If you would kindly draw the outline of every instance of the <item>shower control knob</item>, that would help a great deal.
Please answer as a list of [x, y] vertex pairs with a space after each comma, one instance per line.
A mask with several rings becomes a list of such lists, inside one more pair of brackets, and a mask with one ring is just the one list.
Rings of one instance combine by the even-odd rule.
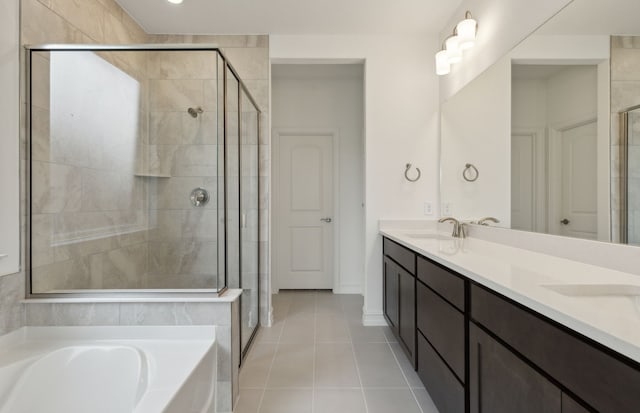
[[568, 225], [570, 222], [571, 221], [567, 219], [567, 218], [564, 219], [559, 222], [564, 225]]
[[205, 189], [200, 187], [194, 189], [191, 193], [190, 198], [192, 205], [198, 207], [202, 207], [206, 205], [209, 201], [210, 197], [208, 191]]

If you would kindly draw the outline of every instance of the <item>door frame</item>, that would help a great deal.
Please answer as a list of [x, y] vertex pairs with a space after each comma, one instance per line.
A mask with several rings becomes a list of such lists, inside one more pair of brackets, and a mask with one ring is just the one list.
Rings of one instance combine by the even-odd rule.
[[276, 294], [280, 291], [280, 271], [277, 250], [282, 246], [281, 233], [279, 226], [281, 219], [279, 168], [280, 164], [280, 138], [286, 136], [331, 136], [333, 156], [333, 183], [332, 187], [333, 197], [333, 213], [332, 222], [334, 226], [333, 235], [333, 285], [332, 289], [334, 292], [339, 288], [341, 277], [339, 264], [340, 260], [340, 239], [339, 235], [340, 223], [340, 192], [339, 188], [340, 166], [340, 135], [338, 129], [326, 128], [319, 129], [313, 128], [278, 128], [272, 130], [272, 174], [272, 210], [271, 214], [273, 241], [271, 252], [273, 270], [271, 283], [272, 289], [271, 293]]
[[532, 162], [533, 166], [532, 177], [533, 182], [532, 207], [532, 221], [533, 231], [540, 232], [546, 232], [548, 204], [546, 187], [547, 177], [547, 141], [545, 128], [516, 128], [512, 130], [511, 137], [512, 141], [514, 136], [531, 136], [533, 145]]
[[[549, 126], [548, 165], [549, 165], [548, 184], [548, 226], [549, 234], [561, 235], [560, 221], [561, 217], [560, 211], [562, 204], [562, 158], [560, 155], [562, 152], [562, 135], [565, 131], [586, 125], [595, 122], [598, 130], [598, 118], [597, 114], [591, 114], [578, 119]], [[602, 212], [597, 207], [597, 214]]]

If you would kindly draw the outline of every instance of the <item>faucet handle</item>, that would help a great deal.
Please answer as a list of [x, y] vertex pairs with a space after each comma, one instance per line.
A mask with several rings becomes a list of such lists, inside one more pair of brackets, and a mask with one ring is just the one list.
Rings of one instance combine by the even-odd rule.
[[489, 225], [488, 222], [499, 223], [501, 222], [496, 218], [492, 217], [486, 217], [481, 219], [480, 219], [476, 222], [473, 223], [480, 225], [487, 226]]

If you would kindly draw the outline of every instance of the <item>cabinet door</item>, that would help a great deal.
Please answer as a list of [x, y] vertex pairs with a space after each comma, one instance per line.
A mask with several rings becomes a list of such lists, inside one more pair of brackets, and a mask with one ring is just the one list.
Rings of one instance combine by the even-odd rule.
[[589, 413], [589, 410], [588, 410], [582, 406], [568, 395], [564, 393], [562, 395], [562, 413]]
[[415, 278], [412, 274], [399, 267], [399, 307], [400, 311], [399, 318], [399, 335], [411, 362], [415, 367], [415, 342], [416, 338], [415, 295]]
[[471, 413], [562, 413], [561, 390], [550, 382], [510, 351], [481, 330], [472, 323], [470, 329], [470, 391]]
[[390, 259], [384, 256], [383, 286], [384, 290], [384, 313], [387, 320], [390, 324], [390, 328], [397, 333], [399, 316], [398, 302], [399, 292], [399, 271], [399, 266]]

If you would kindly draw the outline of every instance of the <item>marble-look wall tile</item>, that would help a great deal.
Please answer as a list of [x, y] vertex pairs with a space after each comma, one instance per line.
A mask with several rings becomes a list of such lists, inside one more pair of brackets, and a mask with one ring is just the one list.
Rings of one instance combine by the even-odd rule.
[[[231, 323], [231, 305], [228, 303], [121, 303], [119, 308], [120, 324], [123, 325], [213, 325], [223, 327], [228, 327]], [[224, 342], [224, 337], [220, 335], [217, 327], [216, 334], [216, 338]]]
[[640, 81], [611, 81], [611, 109], [612, 113], [618, 113], [628, 109], [629, 108], [638, 105], [639, 101], [638, 96], [640, 96]]
[[90, 256], [90, 275], [92, 283], [97, 288], [108, 289], [139, 288], [143, 287], [142, 282], [141, 275], [147, 273], [148, 269], [148, 246], [147, 242], [111, 250]]
[[31, 326], [110, 326], [119, 324], [119, 303], [86, 303], [64, 304], [46, 304], [30, 303], [26, 305], [26, 325]]
[[203, 94], [203, 84], [201, 80], [192, 80], [174, 79], [170, 80], [151, 80], [149, 101], [151, 111], [179, 111], [185, 113], [188, 108], [204, 107]]
[[188, 43], [213, 44], [219, 47], [224, 48], [267, 48], [269, 45], [269, 35], [154, 35], [151, 40], [155, 43]]
[[625, 48], [615, 49], [615, 48], [611, 50], [611, 81], [640, 81], [640, 70], [637, 69], [640, 67], [640, 49], [632, 48]]
[[269, 79], [269, 67], [270, 63], [269, 56], [269, 52], [267, 48], [222, 48], [223, 52], [229, 61], [236, 70], [243, 81], [255, 79]]
[[25, 294], [25, 275], [23, 271], [18, 273], [0, 277], [0, 336], [23, 326], [23, 306], [21, 302]]
[[32, 164], [32, 213], [56, 213], [64, 211], [79, 211], [81, 207], [82, 191], [82, 177], [77, 168], [70, 166], [58, 164], [35, 161]]
[[64, 16], [67, 21], [96, 42], [104, 42], [104, 37], [106, 10], [99, 1], [92, 0], [51, 0], [51, 8], [57, 15]]
[[182, 51], [168, 52], [153, 53], [149, 54], [147, 73], [150, 79], [216, 79], [217, 73], [217, 53], [213, 51]]
[[196, 239], [182, 239], [175, 241], [149, 241], [149, 272], [153, 274], [209, 274], [214, 272], [217, 267], [217, 256], [214, 251], [217, 251], [217, 241], [200, 241]]
[[50, 63], [48, 53], [33, 53], [31, 63], [31, 98], [32, 106], [39, 108], [48, 110], [50, 106]]
[[21, 0], [21, 40], [24, 45], [29, 45], [59, 43], [91, 43], [90, 37], [83, 33], [64, 18], [53, 11], [37, 0]]

